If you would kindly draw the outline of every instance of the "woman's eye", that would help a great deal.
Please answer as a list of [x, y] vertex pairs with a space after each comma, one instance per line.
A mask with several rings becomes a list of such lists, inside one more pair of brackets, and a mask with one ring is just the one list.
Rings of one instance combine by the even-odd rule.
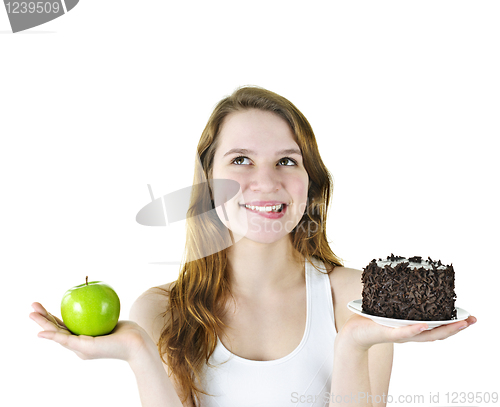
[[[291, 165], [296, 165], [296, 162], [290, 158], [286, 157], [285, 157], [281, 159], [280, 162], [287, 161], [290, 163], [292, 163]], [[289, 165], [291, 164], [287, 164]]]
[[[247, 159], [249, 158], [242, 156], [240, 156], [236, 158], [233, 160], [233, 163], [235, 163], [239, 160], [242, 160]], [[240, 165], [242, 164], [238, 164], [236, 165]]]

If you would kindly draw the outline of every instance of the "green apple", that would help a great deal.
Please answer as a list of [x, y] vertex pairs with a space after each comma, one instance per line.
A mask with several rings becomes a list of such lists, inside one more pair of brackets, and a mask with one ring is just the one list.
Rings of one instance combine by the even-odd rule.
[[65, 293], [61, 302], [61, 313], [63, 321], [68, 329], [74, 334], [78, 335], [97, 336], [105, 335], [111, 332], [117, 324], [120, 312], [120, 301], [118, 296], [114, 290], [108, 285], [100, 281], [88, 282], [88, 277], [86, 277], [86, 283], [72, 288]]

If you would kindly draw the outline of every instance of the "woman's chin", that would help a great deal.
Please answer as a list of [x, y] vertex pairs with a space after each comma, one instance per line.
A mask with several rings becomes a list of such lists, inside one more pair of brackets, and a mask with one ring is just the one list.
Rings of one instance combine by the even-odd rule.
[[233, 233], [234, 239], [235, 237], [235, 242], [241, 242], [247, 244], [251, 242], [253, 243], [266, 244], [272, 244], [277, 242], [288, 236], [288, 233], [282, 234], [284, 233], [275, 233], [273, 234], [269, 233], [265, 234], [261, 233], [253, 233], [249, 232], [244, 235], [238, 235], [237, 233]]

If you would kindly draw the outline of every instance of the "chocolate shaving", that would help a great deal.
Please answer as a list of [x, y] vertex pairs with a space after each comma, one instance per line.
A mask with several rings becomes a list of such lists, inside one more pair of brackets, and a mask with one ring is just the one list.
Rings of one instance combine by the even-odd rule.
[[[382, 268], [377, 265], [377, 261], [373, 259], [363, 270], [362, 279], [363, 284], [362, 301], [363, 311], [372, 315], [398, 319], [425, 321], [439, 321], [456, 319], [454, 282], [455, 274], [452, 265], [445, 266], [439, 261], [434, 261], [429, 257], [427, 261], [418, 256], [410, 257], [409, 259], [391, 254], [386, 260], [399, 263], [393, 265], [387, 264]], [[420, 264], [417, 266], [410, 266], [410, 262]]]

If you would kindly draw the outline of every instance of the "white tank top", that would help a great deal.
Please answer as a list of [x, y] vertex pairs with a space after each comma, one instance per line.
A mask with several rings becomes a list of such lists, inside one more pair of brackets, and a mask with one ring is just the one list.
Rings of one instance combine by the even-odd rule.
[[[242, 358], [231, 353], [219, 340], [209, 362], [217, 367], [206, 366], [202, 387], [205, 391], [213, 396], [200, 395], [200, 407], [285, 407], [296, 406], [323, 407], [328, 405], [332, 378], [334, 341], [336, 336], [331, 288], [328, 275], [320, 273], [306, 260], [305, 269], [307, 300], [307, 315], [305, 331], [298, 347], [288, 355], [279, 359], [268, 361], [256, 361]], [[320, 270], [325, 271], [324, 263], [314, 258], [313, 262]]]

